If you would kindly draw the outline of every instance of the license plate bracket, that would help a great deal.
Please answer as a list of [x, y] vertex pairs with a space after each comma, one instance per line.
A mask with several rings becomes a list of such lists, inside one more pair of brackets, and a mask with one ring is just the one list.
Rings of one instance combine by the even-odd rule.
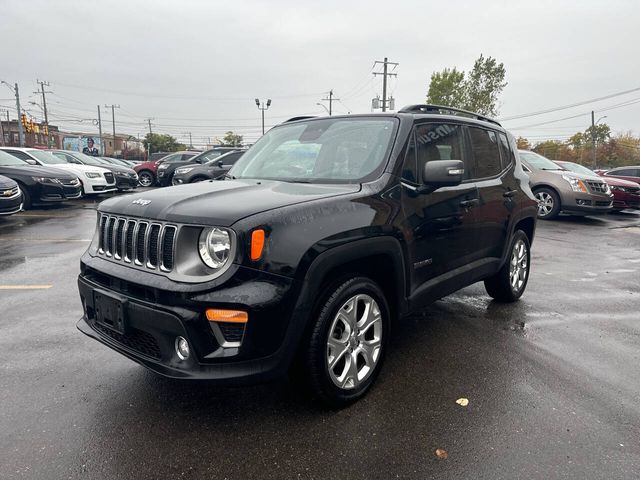
[[112, 296], [101, 291], [94, 291], [94, 306], [97, 323], [116, 332], [125, 335], [127, 324], [126, 317], [126, 300]]

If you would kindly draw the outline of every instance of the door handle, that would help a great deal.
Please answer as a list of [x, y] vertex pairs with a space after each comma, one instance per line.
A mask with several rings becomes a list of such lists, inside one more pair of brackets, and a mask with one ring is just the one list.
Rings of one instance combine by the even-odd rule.
[[503, 197], [508, 198], [513, 197], [517, 192], [517, 190], [509, 190], [503, 193]]
[[470, 208], [478, 204], [479, 204], [479, 199], [474, 199], [461, 201], [459, 205], [464, 208]]

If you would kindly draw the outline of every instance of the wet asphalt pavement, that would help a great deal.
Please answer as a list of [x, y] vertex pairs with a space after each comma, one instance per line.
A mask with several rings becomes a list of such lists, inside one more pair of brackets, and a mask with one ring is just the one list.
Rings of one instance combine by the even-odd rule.
[[[250, 479], [468, 478], [479, 479], [635, 479], [640, 477], [640, 212], [594, 218], [565, 217], [553, 222], [539, 222], [528, 289], [520, 303], [505, 306], [491, 301], [479, 283], [433, 304], [422, 314], [396, 322], [386, 364], [372, 392], [360, 402], [342, 411], [328, 411], [309, 401], [287, 381], [253, 387], [227, 388], [162, 379], [78, 332], [74, 325], [82, 313], [76, 286], [80, 255], [89, 244], [95, 223], [95, 202], [83, 201], [60, 208], [30, 211], [0, 220], [0, 479], [171, 479], [175, 478]], [[7, 290], [6, 286], [50, 286], [51, 288]], [[449, 458], [437, 459], [435, 449], [445, 449]], [[470, 399], [467, 408], [455, 404], [462, 397]]]

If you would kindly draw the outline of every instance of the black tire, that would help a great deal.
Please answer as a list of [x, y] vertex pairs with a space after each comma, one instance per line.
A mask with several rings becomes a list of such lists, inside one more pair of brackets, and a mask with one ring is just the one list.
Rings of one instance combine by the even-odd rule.
[[556, 218], [559, 214], [561, 210], [561, 202], [559, 196], [553, 189], [546, 187], [542, 187], [534, 190], [533, 192], [538, 202], [538, 213], [537, 215], [539, 219], [548, 220]]
[[192, 178], [189, 183], [197, 183], [208, 180], [210, 179], [207, 177], [201, 176], [197, 176], [193, 178]]
[[149, 187], [155, 185], [156, 181], [155, 175], [149, 170], [143, 170], [138, 173], [138, 182], [140, 186], [145, 187]]
[[32, 206], [32, 202], [31, 197], [27, 189], [24, 185], [20, 184], [19, 183], [19, 188], [22, 193], [23, 197], [23, 210], [26, 210], [31, 208]]
[[[326, 296], [322, 297], [314, 309], [315, 315], [311, 329], [306, 341], [306, 345], [302, 345], [302, 371], [299, 372], [313, 395], [331, 407], [343, 407], [363, 397], [374, 382], [382, 366], [390, 328], [390, 312], [384, 294], [375, 282], [365, 277], [354, 277], [331, 284], [324, 291], [328, 292]], [[355, 329], [356, 335], [350, 335], [346, 329], [341, 334], [347, 337], [342, 355], [333, 353], [338, 359], [330, 374], [329, 361], [331, 349], [328, 345], [330, 330], [337, 327], [339, 312], [347, 306], [347, 302], [353, 300], [355, 311], [354, 318], [358, 318], [359, 312], [364, 308], [362, 319], [368, 317], [367, 312], [376, 312], [375, 305], [380, 314], [380, 321], [374, 321], [364, 330]], [[335, 383], [335, 370], [344, 359], [345, 387], [340, 387]], [[377, 353], [370, 356], [373, 362], [372, 366], [368, 365], [363, 344], [379, 345], [379, 350], [374, 346], [367, 346]], [[359, 375], [359, 363], [363, 372], [368, 369], [361, 379], [356, 379]], [[355, 365], [355, 378], [350, 372], [351, 364]], [[369, 309], [364, 305], [372, 298], [374, 303], [369, 303]], [[351, 377], [355, 382], [348, 382]], [[376, 329], [379, 335], [376, 339]]]
[[[526, 234], [522, 230], [517, 230], [514, 234], [509, 247], [507, 261], [496, 274], [484, 281], [485, 288], [488, 294], [497, 301], [508, 303], [517, 301], [525, 291], [528, 281], [530, 269], [530, 243]], [[518, 277], [518, 281], [513, 281], [512, 275], [512, 265], [514, 261], [514, 254], [518, 267], [515, 273]], [[519, 252], [519, 249], [522, 244], [525, 250], [522, 258]], [[523, 266], [522, 261], [527, 263]]]

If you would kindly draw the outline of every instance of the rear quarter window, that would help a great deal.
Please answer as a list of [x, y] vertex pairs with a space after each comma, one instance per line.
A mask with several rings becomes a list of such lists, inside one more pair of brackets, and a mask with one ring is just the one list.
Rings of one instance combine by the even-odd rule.
[[502, 170], [499, 141], [497, 133], [493, 131], [475, 127], [468, 127], [475, 166], [475, 178], [485, 178], [494, 176], [499, 174]]

